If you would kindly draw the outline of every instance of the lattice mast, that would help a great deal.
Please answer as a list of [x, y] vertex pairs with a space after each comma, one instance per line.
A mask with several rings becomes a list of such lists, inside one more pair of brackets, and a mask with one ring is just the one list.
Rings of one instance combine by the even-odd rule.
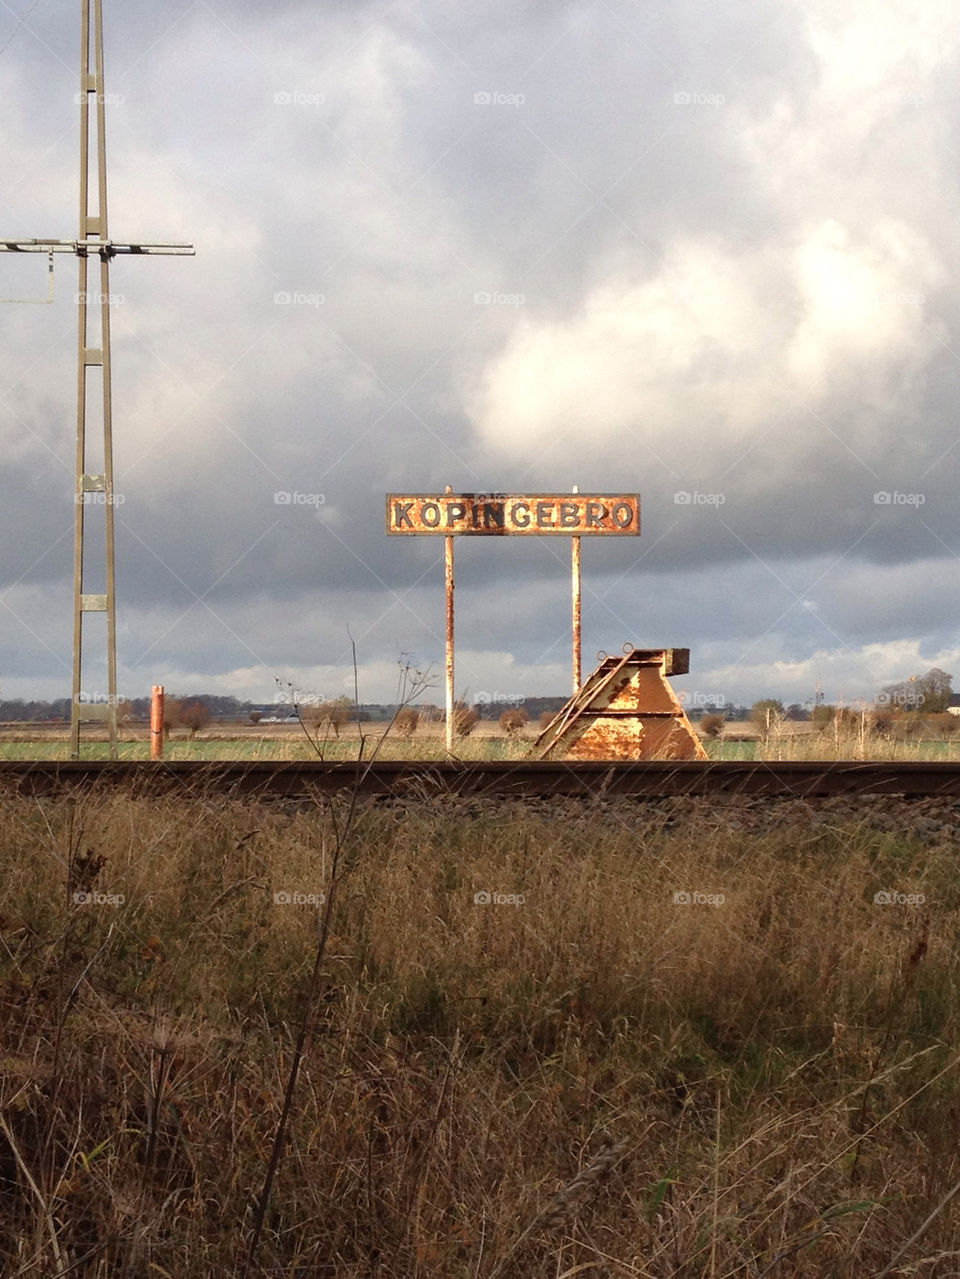
[[[169, 243], [115, 243], [109, 239], [107, 195], [102, 0], [82, 0], [82, 29], [80, 115], [80, 181], [79, 234], [77, 240], [0, 240], [0, 252], [75, 253], [79, 262], [78, 297], [78, 355], [74, 561], [74, 627], [70, 747], [71, 757], [79, 758], [81, 723], [107, 723], [110, 757], [117, 756], [117, 710], [114, 486], [110, 319], [110, 262], [115, 255], [193, 255], [193, 245]], [[80, 698], [83, 692], [85, 621], [89, 614], [106, 614], [106, 697]], [[88, 449], [88, 417], [95, 390], [88, 371], [101, 369], [102, 449], [99, 468], [88, 471], [92, 450]], [[94, 315], [99, 306], [99, 325], [90, 323], [89, 271], [90, 257], [100, 257], [99, 297], [94, 299]], [[88, 517], [100, 510], [103, 517], [102, 557], [98, 546], [88, 546]], [[102, 590], [86, 589], [94, 581]], [[91, 94], [94, 127], [91, 131]]]

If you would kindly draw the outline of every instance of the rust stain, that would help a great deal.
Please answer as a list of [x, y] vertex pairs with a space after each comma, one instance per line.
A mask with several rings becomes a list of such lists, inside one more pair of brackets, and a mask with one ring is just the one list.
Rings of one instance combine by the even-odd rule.
[[640, 497], [635, 494], [538, 494], [467, 493], [463, 494], [386, 494], [386, 533], [392, 535], [490, 536], [534, 535], [593, 536], [636, 536], [640, 534]]

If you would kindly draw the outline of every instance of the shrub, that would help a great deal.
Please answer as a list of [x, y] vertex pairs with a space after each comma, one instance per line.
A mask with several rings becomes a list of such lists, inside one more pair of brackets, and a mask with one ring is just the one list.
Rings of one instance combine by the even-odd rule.
[[406, 739], [412, 738], [418, 726], [420, 717], [419, 712], [416, 708], [409, 706], [400, 709], [395, 718], [394, 727], [398, 735]]
[[182, 704], [179, 698], [175, 697], [165, 696], [164, 700], [163, 717], [164, 721], [163, 725], [165, 735], [169, 735], [170, 731], [182, 723]]
[[780, 701], [775, 699], [762, 699], [754, 704], [750, 713], [750, 721], [764, 733], [775, 726], [784, 715], [784, 707]]
[[870, 719], [871, 729], [877, 735], [886, 739], [892, 736], [896, 716], [893, 710], [887, 706], [881, 705], [876, 705], [871, 709]]
[[180, 708], [180, 722], [189, 729], [191, 738], [195, 737], [196, 733], [209, 724], [211, 717], [210, 709], [201, 702], [194, 702]]
[[325, 704], [320, 708], [324, 712], [323, 719], [333, 729], [335, 736], [339, 737], [340, 729], [348, 723], [351, 717], [352, 704], [349, 698], [341, 697]]
[[335, 700], [309, 704], [301, 708], [300, 715], [302, 722], [314, 737], [319, 738], [321, 730], [333, 730], [334, 735], [339, 738], [341, 728], [348, 723], [351, 717], [352, 704], [348, 698], [342, 697]]
[[499, 719], [500, 727], [507, 736], [516, 738], [521, 736], [525, 727], [529, 721], [529, 714], [523, 707], [507, 708], [502, 712]]
[[814, 707], [811, 716], [811, 721], [817, 731], [822, 732], [833, 722], [836, 710], [834, 706], [821, 704]]
[[719, 737], [725, 725], [725, 718], [722, 714], [712, 713], [703, 716], [700, 722], [700, 729], [702, 734], [707, 738], [713, 740]]
[[960, 720], [948, 712], [944, 712], [925, 716], [926, 726], [935, 737], [944, 738], [952, 736], [960, 730]]

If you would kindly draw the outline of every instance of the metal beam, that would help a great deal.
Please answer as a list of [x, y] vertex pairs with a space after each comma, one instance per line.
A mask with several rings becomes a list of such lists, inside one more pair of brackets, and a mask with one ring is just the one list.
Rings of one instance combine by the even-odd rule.
[[195, 255], [194, 245], [174, 242], [137, 243], [123, 243], [98, 239], [63, 240], [59, 239], [0, 239], [0, 252], [49, 253], [69, 253], [84, 257], [94, 253], [102, 258], [111, 258], [118, 255]]

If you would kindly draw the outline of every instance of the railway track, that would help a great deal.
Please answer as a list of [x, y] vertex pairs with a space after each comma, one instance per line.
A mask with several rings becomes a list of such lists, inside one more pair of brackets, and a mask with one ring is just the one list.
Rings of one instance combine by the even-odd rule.
[[120, 788], [142, 795], [210, 795], [280, 799], [302, 799], [353, 791], [369, 797], [407, 797], [448, 794], [497, 798], [558, 796], [584, 798], [702, 796], [801, 798], [876, 795], [960, 797], [960, 763], [927, 762], [765, 762], [740, 761], [546, 762], [537, 761], [441, 762], [382, 760], [371, 764], [282, 761], [155, 762], [151, 761], [0, 761], [0, 795], [50, 797]]

